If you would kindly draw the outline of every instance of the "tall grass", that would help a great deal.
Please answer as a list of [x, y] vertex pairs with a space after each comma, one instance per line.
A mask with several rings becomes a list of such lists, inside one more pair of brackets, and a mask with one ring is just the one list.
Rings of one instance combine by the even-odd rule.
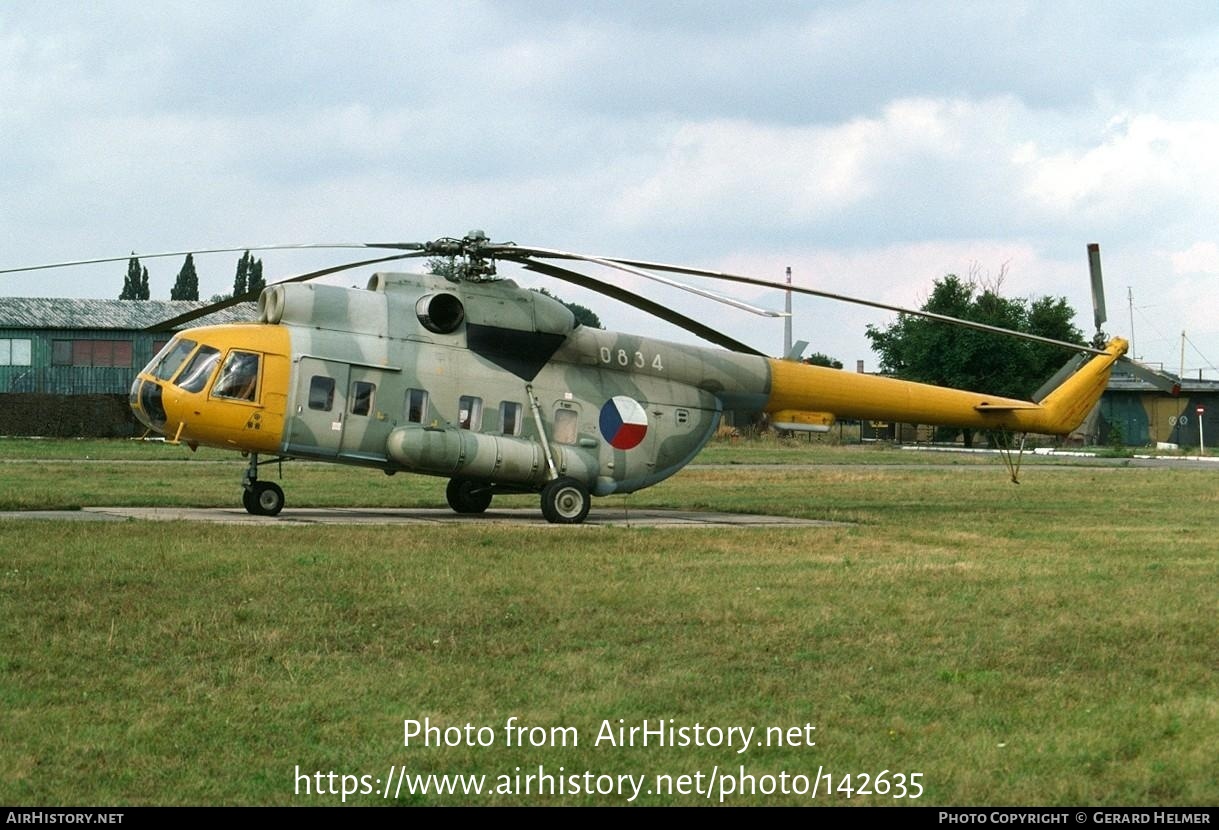
[[[391, 764], [424, 773], [515, 774], [515, 770], [643, 774], [831, 774], [920, 773], [925, 792], [916, 802], [877, 795], [731, 796], [728, 804], [1213, 805], [1218, 801], [1219, 675], [1217, 604], [1219, 489], [1207, 470], [1046, 467], [1012, 486], [997, 467], [854, 465], [842, 460], [825, 468], [692, 467], [664, 485], [629, 497], [628, 504], [754, 511], [837, 519], [842, 525], [793, 529], [565, 528], [468, 524], [438, 527], [264, 527], [128, 522], [0, 521], [0, 802], [32, 804], [338, 804], [342, 797], [298, 794], [295, 769], [387, 777]], [[0, 464], [6, 495], [22, 489], [54, 503], [233, 503], [239, 467], [193, 463]], [[602, 723], [670, 720], [679, 726], [816, 726], [815, 746], [681, 747], [593, 745]], [[289, 503], [443, 503], [438, 481], [301, 464], [286, 471]], [[493, 747], [403, 745], [403, 720], [427, 718], [440, 726], [488, 725], [496, 729]], [[394, 804], [622, 804], [625, 795], [401, 796]], [[579, 746], [507, 747], [502, 726], [514, 715], [522, 725], [575, 728]], [[644, 794], [634, 804], [707, 804], [701, 796]], [[356, 795], [346, 803], [385, 804], [378, 795]]]

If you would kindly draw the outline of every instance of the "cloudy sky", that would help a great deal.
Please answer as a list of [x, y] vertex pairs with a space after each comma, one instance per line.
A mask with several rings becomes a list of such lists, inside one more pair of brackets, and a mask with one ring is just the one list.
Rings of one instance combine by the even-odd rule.
[[[946, 272], [997, 280], [1009, 296], [1066, 296], [1084, 333], [1092, 330], [1085, 245], [1101, 243], [1112, 333], [1134, 336], [1136, 355], [1176, 371], [1186, 331], [1185, 371], [1219, 378], [1219, 7], [1213, 2], [765, 2], [268, 2], [5, 2], [0, 5], [0, 268], [125, 253], [295, 242], [422, 240], [484, 228], [498, 241], [731, 270], [780, 281], [790, 265], [796, 283], [916, 308]], [[849, 364], [876, 365], [863, 328], [891, 321], [884, 313], [812, 299], [796, 300], [794, 335]], [[126, 267], [116, 264], [0, 277], [0, 294], [117, 297]], [[783, 324], [617, 277], [772, 354], [781, 351]], [[549, 286], [596, 309], [611, 327], [689, 339], [609, 300]], [[270, 280], [343, 261], [344, 252], [264, 253]], [[224, 254], [199, 259], [203, 296], [229, 290], [237, 256]], [[167, 297], [181, 259], [148, 260], [154, 297]], [[781, 309], [782, 295], [725, 289], [752, 302]], [[342, 276], [344, 284], [364, 284], [367, 269]]]

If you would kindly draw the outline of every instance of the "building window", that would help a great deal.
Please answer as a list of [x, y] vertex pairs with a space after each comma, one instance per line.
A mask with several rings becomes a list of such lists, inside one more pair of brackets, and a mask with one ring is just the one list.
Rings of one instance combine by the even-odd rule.
[[460, 396], [459, 403], [458, 424], [460, 428], [477, 431], [481, 430], [482, 410], [482, 401], [480, 397], [466, 396]]
[[367, 416], [371, 413], [376, 385], [371, 382], [356, 381], [352, 384], [351, 405], [351, 414], [356, 415]]
[[0, 366], [30, 366], [32, 362], [32, 341], [28, 339], [0, 339]]
[[522, 409], [522, 403], [505, 401], [500, 403], [500, 421], [502, 434], [509, 436], [516, 436], [521, 434], [522, 425], [521, 421]]
[[428, 393], [424, 390], [412, 388], [406, 391], [405, 396], [406, 421], [410, 423], [423, 423], [427, 415], [428, 399]]
[[85, 367], [93, 365], [93, 340], [77, 340], [72, 342], [72, 350], [71, 365], [75, 367]]
[[133, 360], [133, 343], [129, 340], [98, 340], [81, 339], [77, 340], [52, 340], [52, 365], [57, 366], [92, 367], [112, 367], [131, 368]]

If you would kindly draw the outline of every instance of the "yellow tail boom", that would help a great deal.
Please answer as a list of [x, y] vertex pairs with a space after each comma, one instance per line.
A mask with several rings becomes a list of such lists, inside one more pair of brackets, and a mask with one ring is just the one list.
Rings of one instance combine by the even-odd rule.
[[1117, 337], [1108, 343], [1103, 353], [1091, 359], [1039, 403], [1030, 402], [871, 375], [858, 374], [771, 358], [772, 384], [766, 412], [774, 413], [786, 410], [832, 413], [839, 418], [865, 419], [1061, 435], [1065, 435], [1077, 428], [1104, 392], [1113, 364], [1127, 351], [1128, 343]]

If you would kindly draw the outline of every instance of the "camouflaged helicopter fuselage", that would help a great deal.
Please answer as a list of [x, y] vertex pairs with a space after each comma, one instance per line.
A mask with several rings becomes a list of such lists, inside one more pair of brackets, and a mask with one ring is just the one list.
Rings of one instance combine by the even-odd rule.
[[[493, 481], [507, 489], [535, 490], [555, 475], [577, 477], [597, 495], [638, 490], [664, 479], [683, 467], [711, 438], [724, 408], [762, 409], [769, 393], [769, 369], [764, 358], [578, 326], [566, 306], [538, 292], [522, 290], [510, 281], [458, 284], [437, 276], [377, 274], [364, 291], [315, 285], [284, 286], [269, 293], [262, 304], [290, 335], [293, 368], [280, 453], [291, 456], [316, 457], [395, 470]], [[623, 398], [636, 402], [644, 413], [643, 436], [634, 446], [618, 447], [606, 433], [602, 410]], [[420, 304], [442, 293], [459, 298], [465, 317], [450, 331], [432, 331], [421, 320]], [[309, 397], [319, 386], [335, 391], [331, 402]]]
[[[509, 280], [456, 283], [435, 275], [375, 274], [366, 290], [289, 283], [268, 288], [258, 302], [263, 323], [194, 329], [181, 333], [141, 374], [132, 390], [132, 406], [141, 420], [175, 440], [292, 457], [312, 458], [492, 483], [502, 491], [534, 491], [563, 475], [581, 481], [596, 495], [631, 492], [663, 480], [686, 465], [714, 434], [723, 410], [766, 411], [797, 419], [867, 418], [1052, 433], [1071, 431], [1096, 402], [1125, 343], [1117, 340], [1038, 404], [579, 326], [566, 306], [546, 295], [522, 289]], [[244, 361], [258, 364], [257, 387], [222, 389], [226, 368]], [[212, 355], [210, 379], [194, 384], [184, 379], [205, 353]], [[166, 367], [175, 348], [183, 354], [172, 370]]]

